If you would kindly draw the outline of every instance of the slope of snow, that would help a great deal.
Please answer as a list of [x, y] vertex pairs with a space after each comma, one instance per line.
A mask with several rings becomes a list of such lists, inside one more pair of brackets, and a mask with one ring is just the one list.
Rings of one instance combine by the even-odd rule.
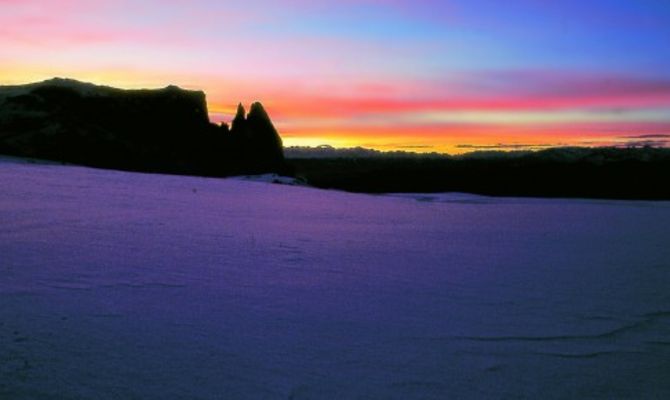
[[670, 398], [670, 203], [486, 198], [466, 195], [420, 195], [370, 196], [258, 182], [125, 173], [68, 166], [25, 164], [5, 158], [0, 167], [0, 399], [235, 399]]
[[306, 182], [298, 178], [294, 178], [273, 173], [268, 174], [254, 175], [247, 175], [230, 178], [233, 179], [237, 179], [247, 181], [261, 182], [278, 184], [289, 185], [294, 185], [307, 186]]

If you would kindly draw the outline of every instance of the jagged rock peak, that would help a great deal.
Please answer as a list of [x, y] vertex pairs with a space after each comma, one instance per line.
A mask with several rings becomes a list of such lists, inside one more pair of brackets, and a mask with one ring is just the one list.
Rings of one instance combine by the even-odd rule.
[[243, 134], [245, 132], [246, 120], [246, 112], [244, 106], [239, 102], [236, 114], [231, 123], [230, 131], [237, 135]]
[[255, 102], [251, 105], [249, 113], [247, 117], [249, 119], [254, 119], [270, 121], [270, 118], [263, 106], [260, 102]]
[[240, 102], [238, 105], [236, 114], [234, 118], [234, 120], [245, 120], [246, 118], [246, 111], [242, 103]]

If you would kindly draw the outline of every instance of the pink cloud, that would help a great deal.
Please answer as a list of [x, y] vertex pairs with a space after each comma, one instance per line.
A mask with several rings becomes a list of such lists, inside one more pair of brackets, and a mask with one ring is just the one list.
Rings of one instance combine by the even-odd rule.
[[[478, 72], [455, 84], [438, 80], [433, 83], [405, 81], [378, 83], [353, 82], [338, 93], [332, 93], [326, 87], [291, 90], [290, 85], [266, 94], [272, 97], [281, 96], [281, 101], [277, 101], [277, 114], [287, 118], [304, 116], [333, 117], [347, 117], [359, 115], [412, 112], [457, 111], [534, 111], [581, 109], [601, 109], [609, 110], [624, 109], [667, 108], [670, 114], [670, 80], [620, 76], [599, 76], [584, 74], [565, 75], [548, 71], [542, 74], [538, 73], [527, 75], [521, 73], [511, 72], [503, 78], [497, 73], [490, 76]], [[504, 84], [493, 85], [492, 80], [503, 80]], [[481, 77], [481, 84], [474, 83]]]

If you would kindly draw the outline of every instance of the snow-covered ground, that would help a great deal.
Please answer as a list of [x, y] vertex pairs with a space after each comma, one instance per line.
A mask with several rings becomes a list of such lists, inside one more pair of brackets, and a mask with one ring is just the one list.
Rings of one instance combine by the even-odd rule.
[[235, 179], [229, 180], [127, 173], [68, 166], [30, 164], [7, 158], [0, 162], [0, 399], [246, 399], [645, 398], [670, 398], [670, 202], [502, 199], [462, 195], [405, 195], [371, 196]]

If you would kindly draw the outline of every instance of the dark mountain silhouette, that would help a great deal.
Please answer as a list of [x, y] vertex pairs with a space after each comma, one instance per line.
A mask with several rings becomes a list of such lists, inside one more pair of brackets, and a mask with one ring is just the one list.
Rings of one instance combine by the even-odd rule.
[[282, 141], [261, 103], [252, 103], [248, 113], [241, 103], [231, 124], [216, 125], [209, 121], [205, 93], [198, 91], [188, 91], [172, 86], [156, 90], [124, 90], [64, 79], [53, 79], [44, 82], [17, 86], [0, 86], [0, 154], [46, 159], [99, 167], [139, 171], [214, 176], [266, 173], [295, 174], [314, 186], [361, 192], [431, 192], [458, 191], [491, 195], [652, 199], [670, 199], [670, 149], [652, 148], [557, 148], [540, 151], [499, 152], [491, 151], [455, 156], [436, 154], [421, 155], [405, 152], [383, 153], [366, 149], [343, 150], [324, 147], [313, 149], [288, 149], [289, 161], [285, 161]]
[[218, 176], [286, 171], [281, 140], [270, 119], [260, 103], [253, 104], [247, 117], [241, 105], [230, 129], [227, 124], [216, 125], [209, 122], [205, 94], [200, 91], [188, 91], [172, 86], [156, 90], [125, 90], [58, 78], [35, 84], [0, 87], [0, 153], [68, 162], [99, 167], [156, 172]]

